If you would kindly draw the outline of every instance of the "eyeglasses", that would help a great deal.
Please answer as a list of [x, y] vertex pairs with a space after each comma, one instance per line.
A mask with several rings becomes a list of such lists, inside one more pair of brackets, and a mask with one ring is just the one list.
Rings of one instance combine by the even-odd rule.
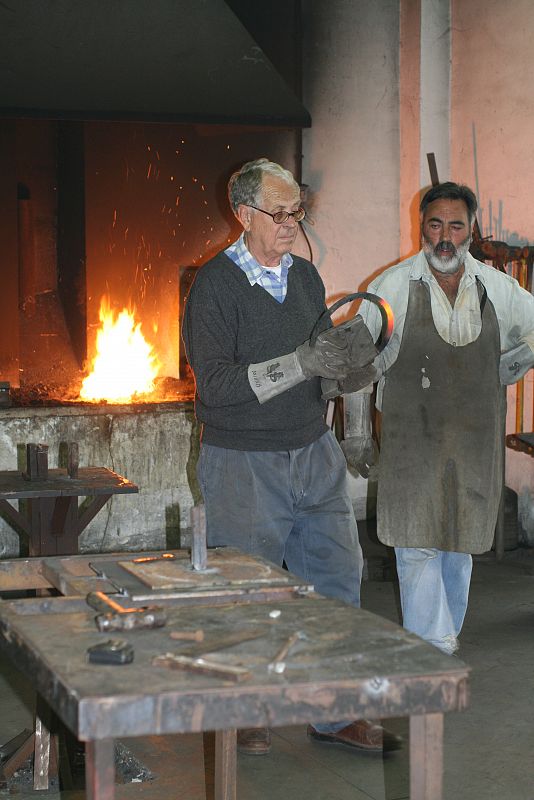
[[293, 212], [279, 211], [273, 214], [262, 209], [254, 206], [250, 204], [246, 204], [250, 207], [261, 212], [270, 216], [276, 224], [282, 224], [286, 222], [290, 218], [288, 217], [293, 217], [296, 222], [299, 222], [303, 220], [306, 214], [305, 208], [300, 208]]

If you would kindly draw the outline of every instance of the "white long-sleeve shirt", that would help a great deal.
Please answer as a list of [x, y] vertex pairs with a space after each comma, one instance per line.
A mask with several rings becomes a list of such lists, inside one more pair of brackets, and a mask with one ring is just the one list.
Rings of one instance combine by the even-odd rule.
[[[466, 257], [464, 273], [460, 281], [457, 297], [453, 307], [428, 266], [425, 254], [421, 250], [418, 254], [388, 269], [369, 285], [368, 291], [385, 299], [391, 306], [394, 316], [394, 326], [391, 338], [386, 348], [379, 354], [374, 363], [381, 377], [377, 394], [377, 407], [381, 409], [381, 403], [384, 381], [383, 375], [396, 360], [402, 338], [408, 303], [410, 280], [423, 279], [429, 286], [433, 319], [438, 333], [444, 341], [455, 346], [465, 346], [477, 338], [481, 330], [480, 302], [476, 282], [477, 277], [486, 289], [488, 298], [494, 306], [501, 336], [501, 352], [505, 352], [525, 342], [534, 353], [534, 297], [512, 277], [475, 259], [469, 252]], [[378, 309], [374, 304], [364, 301], [359, 310], [375, 341], [380, 331], [381, 319]]]

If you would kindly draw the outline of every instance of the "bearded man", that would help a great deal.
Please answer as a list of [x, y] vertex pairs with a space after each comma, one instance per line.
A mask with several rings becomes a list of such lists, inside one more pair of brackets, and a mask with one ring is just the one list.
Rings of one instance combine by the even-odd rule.
[[[380, 463], [378, 467], [377, 534], [382, 542], [395, 548], [404, 626], [450, 655], [456, 650], [467, 607], [473, 555], [491, 549], [501, 494], [504, 450], [505, 393], [501, 386], [518, 381], [534, 363], [534, 298], [511, 277], [473, 258], [469, 251], [477, 207], [476, 197], [469, 187], [449, 182], [432, 187], [420, 203], [422, 249], [418, 254], [385, 271], [368, 288], [391, 304], [394, 315], [394, 331], [389, 343], [375, 361], [380, 376], [376, 405], [381, 412]], [[371, 388], [345, 397], [345, 440], [342, 444], [349, 465], [365, 475], [373, 461], [373, 444], [370, 420]], [[381, 329], [375, 307], [366, 303], [359, 310], [372, 335]]]

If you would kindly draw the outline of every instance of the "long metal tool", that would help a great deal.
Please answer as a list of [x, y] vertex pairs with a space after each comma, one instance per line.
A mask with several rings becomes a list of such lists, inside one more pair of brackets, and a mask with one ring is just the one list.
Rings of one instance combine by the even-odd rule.
[[273, 671], [279, 674], [284, 673], [286, 666], [286, 664], [284, 660], [293, 646], [299, 641], [306, 638], [305, 634], [301, 631], [296, 631], [290, 636], [276, 654], [273, 660], [269, 663], [268, 667], [269, 671]]
[[237, 682], [250, 677], [251, 673], [248, 668], [226, 664], [201, 657], [192, 658], [187, 656], [176, 655], [171, 653], [167, 653], [155, 657], [151, 662], [154, 666], [187, 671], [212, 677], [216, 677]]
[[[220, 636], [216, 638], [201, 640], [198, 644], [194, 644], [182, 650], [180, 654], [192, 657], [200, 656], [217, 651], [225, 650], [242, 643], [263, 637], [266, 633], [266, 629], [253, 629], [233, 632], [224, 636]], [[171, 631], [170, 637], [174, 639], [176, 638]]]

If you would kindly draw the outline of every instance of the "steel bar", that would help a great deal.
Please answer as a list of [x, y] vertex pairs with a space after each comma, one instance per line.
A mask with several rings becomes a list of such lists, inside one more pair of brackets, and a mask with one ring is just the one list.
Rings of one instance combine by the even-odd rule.
[[36, 715], [35, 722], [34, 753], [34, 767], [33, 786], [34, 790], [47, 790], [49, 787], [49, 774], [51, 738], [49, 730], [43, 721], [40, 716]]
[[193, 569], [198, 570], [205, 570], [208, 563], [206, 533], [206, 525], [205, 506], [202, 504], [191, 508], [192, 536], [192, 548], [191, 557]]

